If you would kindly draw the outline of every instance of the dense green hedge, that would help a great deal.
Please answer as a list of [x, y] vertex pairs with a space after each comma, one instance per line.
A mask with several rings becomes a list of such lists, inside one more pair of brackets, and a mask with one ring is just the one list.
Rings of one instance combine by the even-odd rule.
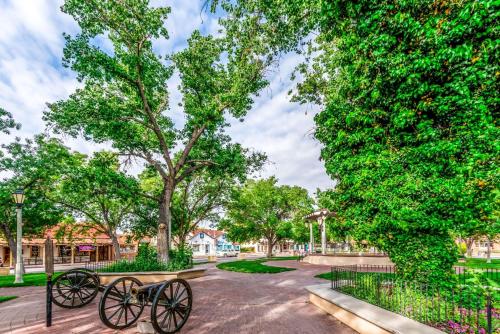
[[113, 263], [98, 271], [105, 272], [131, 272], [166, 271], [175, 271], [187, 269], [193, 267], [192, 258], [192, 251], [188, 248], [174, 249], [170, 251], [170, 259], [168, 263], [164, 263], [158, 260], [157, 257], [156, 249], [146, 244], [141, 244], [139, 247], [138, 253], [135, 259], [131, 261], [127, 260], [124, 260]]

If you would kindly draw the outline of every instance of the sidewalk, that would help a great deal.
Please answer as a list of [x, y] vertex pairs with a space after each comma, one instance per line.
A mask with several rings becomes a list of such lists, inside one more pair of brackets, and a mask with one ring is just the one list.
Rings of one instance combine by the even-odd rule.
[[[249, 274], [224, 271], [217, 269], [214, 264], [204, 264], [209, 269], [207, 276], [189, 281], [192, 287], [194, 300], [192, 313], [187, 323], [179, 333], [206, 334], [210, 333], [225, 334], [302, 334], [306, 333], [323, 334], [354, 334], [355, 332], [308, 302], [308, 294], [304, 286], [325, 282], [313, 276], [317, 274], [328, 271], [328, 267], [311, 265], [294, 261], [274, 261], [265, 264], [297, 268], [297, 270], [275, 274]], [[19, 295], [19, 298], [0, 304], [0, 333], [20, 334], [53, 333], [57, 334], [80, 333], [90, 334], [99, 333], [136, 333], [135, 326], [123, 331], [117, 331], [106, 328], [99, 319], [97, 308], [100, 295], [90, 304], [82, 308], [70, 310], [53, 306], [53, 326], [49, 329], [45, 328], [45, 287], [28, 287], [26, 288], [0, 288], [0, 295]], [[149, 315], [149, 308], [145, 308], [141, 318], [147, 319]]]

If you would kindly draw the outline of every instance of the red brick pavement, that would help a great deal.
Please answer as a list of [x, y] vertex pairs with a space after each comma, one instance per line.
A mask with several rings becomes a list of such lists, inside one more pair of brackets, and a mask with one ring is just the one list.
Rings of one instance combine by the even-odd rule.
[[[194, 297], [193, 309], [190, 318], [180, 333], [191, 333], [202, 334], [206, 333], [229, 334], [245, 333], [298, 334], [306, 333], [311, 334], [351, 334], [355, 332], [307, 302], [308, 296], [304, 286], [312, 284], [325, 282], [314, 277], [316, 274], [327, 271], [329, 267], [298, 263], [294, 261], [268, 262], [267, 264], [299, 268], [298, 270], [276, 274], [249, 274], [229, 272], [216, 269], [213, 265], [209, 266], [208, 275], [202, 278], [190, 280]], [[24, 288], [0, 288], [0, 295], [19, 295], [17, 299], [0, 304], [0, 333], [83, 333], [87, 334], [98, 333], [136, 333], [135, 326], [127, 330], [117, 331], [106, 328], [99, 319], [97, 308], [99, 296], [90, 304], [80, 309], [66, 310], [54, 305], [53, 310], [54, 315], [52, 328], [47, 329], [44, 324], [45, 310], [45, 296], [43, 287], [28, 287]], [[149, 309], [144, 309], [143, 318], [149, 318]]]

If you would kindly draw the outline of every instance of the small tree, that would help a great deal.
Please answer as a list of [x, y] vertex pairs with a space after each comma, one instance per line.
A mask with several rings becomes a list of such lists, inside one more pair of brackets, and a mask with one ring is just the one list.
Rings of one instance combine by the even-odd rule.
[[255, 240], [266, 239], [268, 247], [267, 256], [271, 258], [273, 247], [279, 242], [293, 237], [291, 223], [304, 224], [300, 221], [304, 215], [312, 209], [312, 201], [306, 190], [297, 186], [278, 186], [276, 177], [261, 180], [248, 180], [244, 186], [236, 188], [233, 192], [231, 200], [227, 207], [227, 213], [228, 219], [223, 221], [219, 226], [227, 231], [229, 239], [239, 242], [246, 242]]
[[135, 209], [139, 192], [137, 181], [133, 178], [120, 171], [118, 158], [115, 154], [108, 152], [97, 152], [91, 159], [86, 159], [80, 155], [79, 164], [69, 171], [50, 195], [52, 200], [62, 206], [70, 213], [84, 221], [76, 225], [81, 233], [91, 228], [108, 236], [112, 242], [115, 259], [120, 259], [120, 247], [117, 234], [117, 230], [123, 227], [126, 221], [129, 220]]
[[34, 140], [28, 140], [24, 142], [17, 140], [7, 145], [2, 145], [0, 152], [0, 173], [5, 172], [6, 177], [0, 180], [0, 233], [6, 238], [15, 262], [17, 253], [16, 248], [16, 225], [15, 206], [12, 199], [12, 192], [17, 188], [24, 188], [26, 198], [23, 208], [23, 236], [38, 236], [43, 233], [45, 229], [60, 222], [64, 215], [64, 211], [56, 205], [47, 197], [47, 193], [52, 186], [58, 182], [61, 173], [71, 167], [72, 162], [70, 152], [58, 140], [46, 138], [42, 136], [36, 136]]
[[[153, 46], [155, 40], [165, 40], [169, 37], [164, 23], [170, 11], [170, 7], [150, 6], [148, 1], [91, 0], [83, 2], [79, 0], [67, 0], [62, 7], [63, 11], [72, 16], [80, 26], [82, 32], [75, 37], [66, 35], [66, 45], [64, 51], [64, 64], [76, 71], [84, 86], [71, 95], [68, 99], [51, 104], [44, 117], [55, 129], [75, 136], [83, 134], [85, 138], [100, 142], [109, 142], [122, 154], [126, 154], [142, 159], [160, 174], [162, 182], [161, 195], [156, 205], [158, 210], [157, 233], [158, 258], [168, 260], [169, 240], [172, 215], [170, 209], [175, 187], [193, 173], [202, 169], [219, 169], [238, 161], [242, 156], [241, 147], [232, 143], [223, 130], [228, 124], [226, 117], [231, 116], [242, 118], [252, 105], [251, 95], [257, 92], [265, 83], [262, 77], [264, 66], [262, 60], [254, 55], [252, 45], [244, 44], [228, 49], [224, 38], [204, 37], [198, 32], [193, 33], [186, 49], [166, 57], [155, 53]], [[177, 129], [172, 119], [168, 116], [169, 108], [167, 82], [176, 68], [181, 78], [180, 89], [183, 99], [183, 110], [186, 121], [183, 129]], [[109, 53], [92, 43], [95, 37], [101, 37], [111, 43], [114, 52]]]

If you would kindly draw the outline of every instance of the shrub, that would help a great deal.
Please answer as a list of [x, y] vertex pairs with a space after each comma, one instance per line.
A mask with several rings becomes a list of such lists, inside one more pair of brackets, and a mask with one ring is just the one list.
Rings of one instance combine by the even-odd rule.
[[241, 247], [240, 250], [241, 253], [250, 253], [254, 252], [255, 248], [253, 247]]
[[177, 270], [185, 269], [188, 268], [192, 267], [193, 263], [192, 259], [193, 257], [193, 253], [191, 248], [187, 246], [183, 246], [176, 249], [174, 249], [170, 250], [170, 260], [169, 265], [173, 268], [178, 268]]
[[157, 259], [157, 254], [156, 249], [148, 244], [141, 244], [139, 247], [137, 257], [133, 260], [121, 260], [111, 264], [98, 271], [105, 272], [137, 272], [160, 271], [176, 271], [191, 268], [192, 266], [192, 252], [190, 248], [185, 247], [173, 250], [170, 251], [170, 260], [167, 264]]
[[458, 244], [458, 252], [460, 257], [464, 257], [467, 251], [467, 247], [465, 243], [462, 242]]

